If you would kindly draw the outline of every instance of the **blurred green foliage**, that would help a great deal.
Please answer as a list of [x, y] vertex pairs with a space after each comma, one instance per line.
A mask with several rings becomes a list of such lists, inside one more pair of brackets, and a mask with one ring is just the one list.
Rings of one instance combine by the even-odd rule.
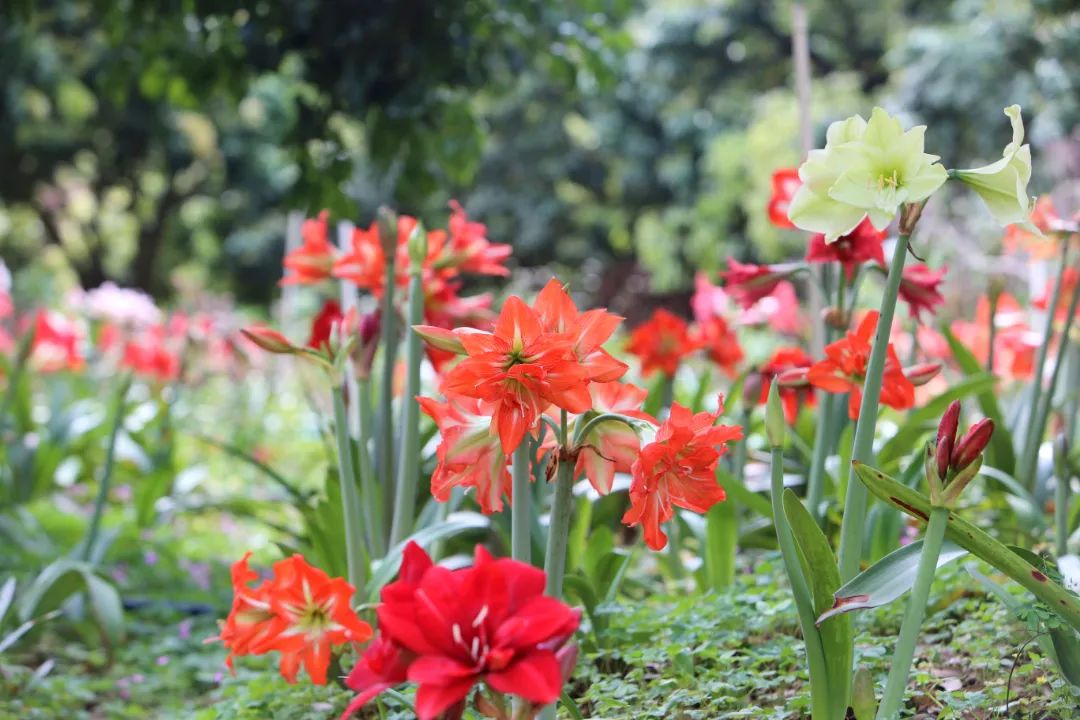
[[[345, 0], [250, 4], [227, 0], [144, 3], [128, 0], [12, 0], [0, 8], [0, 250], [10, 266], [44, 268], [49, 281], [93, 286], [108, 278], [168, 295], [171, 277], [238, 292], [241, 301], [268, 301], [279, 276], [286, 211], [330, 209], [336, 216], [367, 222], [382, 202], [440, 221], [448, 198], [457, 197], [529, 266], [554, 263], [574, 268], [640, 266], [651, 274], [655, 292], [686, 289], [695, 268], [717, 269], [730, 254], [773, 261], [795, 250], [796, 236], [775, 231], [763, 218], [771, 171], [799, 161], [798, 114], [791, 86], [791, 2], [732, 0], [589, 0], [568, 5], [511, 0]], [[1077, 173], [1076, 129], [1080, 115], [1080, 9], [1064, 0], [808, 1], [815, 135], [821, 139], [827, 122], [882, 102], [911, 122], [929, 123], [928, 147], [943, 154], [946, 164], [969, 165], [994, 157], [1005, 140], [1000, 108], [1018, 101], [1029, 118], [1040, 190]], [[37, 281], [24, 283], [25, 292], [45, 294]]]

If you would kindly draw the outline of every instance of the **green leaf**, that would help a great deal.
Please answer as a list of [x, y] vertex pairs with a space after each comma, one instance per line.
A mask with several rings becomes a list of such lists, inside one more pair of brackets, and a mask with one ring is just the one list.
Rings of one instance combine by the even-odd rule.
[[[872, 565], [836, 591], [831, 605], [818, 618], [819, 623], [830, 617], [855, 610], [879, 607], [892, 602], [910, 590], [915, 581], [922, 548], [922, 539], [897, 549]], [[943, 544], [937, 564], [938, 569], [966, 554], [966, 550], [947, 539]]]
[[583, 720], [583, 717], [574, 700], [570, 697], [569, 693], [564, 691], [560, 697], [560, 703], [570, 714], [573, 720]]
[[451, 516], [443, 523], [424, 528], [414, 533], [389, 551], [386, 557], [376, 565], [366, 589], [366, 594], [373, 600], [381, 588], [392, 579], [399, 569], [405, 547], [412, 541], [424, 548], [439, 540], [444, 540], [466, 532], [487, 528], [489, 524], [488, 518], [478, 513], [462, 512]]
[[771, 520], [773, 516], [770, 502], [766, 497], [749, 489], [726, 469], [718, 465], [716, 473], [718, 479], [728, 495], [739, 504], [749, 508], [756, 513]]
[[297, 502], [306, 502], [309, 495], [268, 465], [260, 461], [237, 446], [199, 433], [190, 433], [191, 437], [221, 450], [232, 457], [242, 460], [257, 469], [269, 479], [279, 486]]
[[123, 607], [120, 595], [112, 584], [91, 571], [87, 571], [83, 574], [89, 601], [90, 609], [99, 625], [108, 639], [114, 646], [123, 641], [125, 632]]
[[9, 577], [0, 589], [0, 627], [2, 627], [5, 619], [14, 599], [14, 595], [16, 587], [16, 581], [14, 577]]
[[24, 622], [37, 615], [45, 613], [57, 608], [69, 597], [85, 587], [84, 572], [88, 567], [86, 564], [64, 556], [52, 562], [39, 573], [24, 592], [19, 604], [19, 617]]
[[866, 667], [861, 667], [855, 672], [853, 681], [851, 705], [856, 720], [873, 720], [877, 710], [877, 706], [872, 675]]
[[[790, 526], [804, 574], [810, 584], [814, 611], [818, 616], [832, 604], [833, 594], [840, 588], [840, 575], [835, 557], [824, 533], [799, 499], [791, 489], [785, 489], [783, 496], [784, 513]], [[844, 717], [851, 691], [851, 671], [854, 642], [853, 628], [850, 617], [836, 617], [826, 622], [819, 619], [817, 624], [824, 654], [830, 697], [835, 717]]]
[[[946, 537], [996, 568], [1026, 588], [1076, 630], [1080, 630], [1080, 599], [1051, 580], [1048, 576], [1019, 555], [974, 525], [965, 521], [950, 510], [946, 528]], [[926, 522], [931, 506], [929, 498], [875, 469], [860, 463], [855, 463], [854, 468], [859, 478], [873, 494], [910, 515]]]
[[[1010, 474], [1015, 472], [1016, 459], [1013, 439], [1000, 408], [995, 390], [993, 388], [980, 392], [977, 396], [983, 415], [993, 420], [995, 429], [987, 450], [987, 458], [988, 464]], [[942, 326], [941, 330], [949, 344], [954, 360], [967, 375], [974, 375], [982, 373], [984, 369], [968, 348], [958, 340], [947, 326]]]

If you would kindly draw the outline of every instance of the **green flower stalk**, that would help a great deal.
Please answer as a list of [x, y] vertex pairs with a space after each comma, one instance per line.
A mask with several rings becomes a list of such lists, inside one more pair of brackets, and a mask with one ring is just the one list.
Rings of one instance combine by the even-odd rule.
[[531, 563], [531, 503], [530, 470], [531, 463], [529, 438], [527, 436], [514, 451], [512, 457], [512, 495], [511, 518], [511, 555], [514, 560]]
[[996, 221], [1003, 226], [1016, 224], [1041, 237], [1042, 233], [1030, 220], [1034, 199], [1028, 194], [1027, 186], [1031, 176], [1031, 157], [1029, 145], [1023, 144], [1024, 128], [1020, 106], [1014, 104], [1004, 109], [1004, 114], [1009, 117], [1012, 127], [1012, 140], [1004, 149], [1001, 159], [987, 166], [966, 170], [949, 170], [949, 176], [967, 184], [979, 195]]
[[939, 424], [936, 442], [928, 444], [924, 463], [927, 482], [930, 490], [931, 504], [915, 581], [913, 585], [893, 656], [887, 681], [876, 720], [893, 720], [899, 713], [905, 692], [919, 632], [924, 619], [930, 590], [935, 574], [950, 515], [950, 508], [955, 506], [962, 491], [977, 474], [982, 465], [982, 453], [991, 438], [994, 428], [992, 420], [984, 419], [973, 425], [962, 438], [956, 439], [961, 406], [958, 401], [952, 401]]
[[544, 568], [546, 575], [546, 594], [561, 599], [571, 518], [573, 509], [573, 486], [575, 478], [575, 459], [570, 456], [567, 435], [567, 412], [562, 410], [560, 427], [561, 431], [558, 464], [556, 470], [556, 478], [549, 525]]
[[825, 149], [811, 151], [799, 171], [802, 185], [791, 200], [789, 218], [798, 228], [824, 234], [827, 242], [832, 242], [853, 230], [867, 216], [876, 229], [885, 230], [903, 207], [923, 202], [945, 182], [948, 176], [938, 157], [924, 152], [925, 126], [917, 126], [905, 132], [898, 121], [881, 108], [874, 108], [869, 122], [857, 115], [829, 125]]
[[338, 457], [338, 472], [342, 498], [348, 579], [355, 589], [353, 600], [354, 604], [362, 602], [363, 589], [366, 583], [365, 558], [362, 537], [363, 530], [361, 504], [353, 460], [352, 446], [344, 397], [343, 385], [339, 382], [334, 384], [332, 389], [334, 412], [334, 426]]
[[118, 437], [124, 420], [127, 394], [132, 382], [131, 372], [125, 372], [117, 383], [114, 405], [114, 414], [110, 432], [102, 474], [86, 537], [81, 553], [83, 561], [90, 561], [99, 533], [105, 505], [107, 504], [115, 462], [115, 454]]
[[379, 430], [374, 459], [375, 471], [382, 482], [386, 516], [391, 517], [393, 513], [392, 500], [394, 496], [394, 463], [393, 380], [397, 349], [396, 311], [395, 306], [397, 218], [390, 210], [380, 209], [379, 230], [385, 261], [384, 292], [382, 303], [381, 333], [383, 349], [382, 377], [379, 389]]
[[424, 292], [422, 275], [424, 258], [427, 252], [427, 238], [423, 228], [418, 225], [409, 240], [410, 270], [406, 348], [407, 372], [402, 421], [403, 434], [397, 466], [398, 473], [396, 482], [390, 547], [394, 547], [405, 540], [411, 533], [414, 521], [417, 485], [419, 473], [419, 404], [416, 398], [420, 392], [420, 368], [422, 361], [422, 339], [412, 328], [423, 321]]

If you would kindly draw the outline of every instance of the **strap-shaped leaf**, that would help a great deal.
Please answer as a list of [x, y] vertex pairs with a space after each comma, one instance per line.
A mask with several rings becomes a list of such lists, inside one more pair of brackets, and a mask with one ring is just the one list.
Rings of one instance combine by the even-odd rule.
[[[882, 558], [836, 591], [832, 605], [818, 616], [819, 624], [831, 617], [856, 610], [879, 607], [892, 602], [910, 590], [915, 581], [922, 548], [922, 540], [918, 540], [900, 548]], [[939, 568], [968, 553], [962, 547], [946, 539], [942, 547], [937, 566]]]
[[478, 513], [462, 512], [450, 516], [445, 522], [419, 530], [390, 550], [386, 557], [377, 565], [367, 585], [367, 595], [373, 599], [380, 589], [392, 579], [399, 569], [405, 547], [412, 541], [425, 548], [437, 540], [443, 540], [470, 531], [487, 528], [489, 524], [488, 518]]

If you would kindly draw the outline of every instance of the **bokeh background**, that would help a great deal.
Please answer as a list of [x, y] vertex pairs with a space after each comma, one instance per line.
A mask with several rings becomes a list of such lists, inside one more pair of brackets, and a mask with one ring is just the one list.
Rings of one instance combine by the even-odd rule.
[[[515, 263], [564, 275], [617, 311], [630, 312], [625, 295], [677, 299], [691, 289], [694, 269], [716, 270], [730, 257], [768, 262], [802, 254], [804, 236], [772, 228], [764, 213], [772, 170], [798, 163], [801, 153], [791, 57], [791, 3], [778, 1], [590, 0], [568, 3], [511, 0], [314, 0], [239, 2], [221, 0], [6, 0], [0, 4], [0, 253], [15, 277], [14, 295], [24, 305], [108, 280], [144, 289], [163, 301], [193, 290], [229, 295], [243, 305], [268, 305], [276, 295], [289, 210], [368, 223], [382, 203], [442, 223], [452, 197], [489, 228], [492, 240], [513, 243]], [[804, 3], [809, 17], [814, 133], [821, 142], [827, 122], [881, 103], [910, 123], [929, 124], [927, 146], [950, 166], [971, 166], [997, 158], [1009, 132], [1000, 108], [1015, 102], [1024, 107], [1034, 158], [1033, 192], [1074, 193], [1069, 181], [1080, 176], [1080, 11], [1071, 0], [819, 0]], [[928, 237], [993, 246], [1002, 235], [984, 214], [959, 201], [936, 203]]]

